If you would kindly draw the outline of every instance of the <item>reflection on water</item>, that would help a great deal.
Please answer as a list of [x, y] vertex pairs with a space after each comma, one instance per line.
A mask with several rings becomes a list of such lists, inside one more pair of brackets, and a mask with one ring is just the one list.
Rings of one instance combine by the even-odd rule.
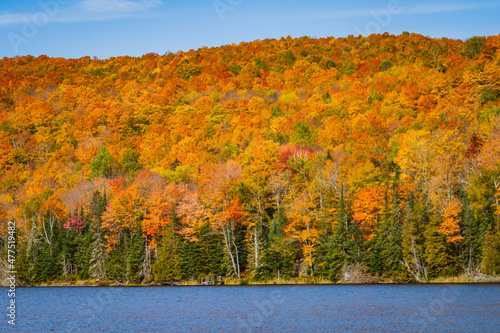
[[[77, 287], [35, 288], [19, 288], [16, 299], [17, 309], [16, 332], [234, 332], [500, 332], [500, 285], [490, 284], [475, 285], [339, 285], [317, 286], [232, 286], [210, 287]], [[1, 331], [6, 331], [7, 322], [4, 318]], [[6, 288], [1, 289], [6, 296]]]

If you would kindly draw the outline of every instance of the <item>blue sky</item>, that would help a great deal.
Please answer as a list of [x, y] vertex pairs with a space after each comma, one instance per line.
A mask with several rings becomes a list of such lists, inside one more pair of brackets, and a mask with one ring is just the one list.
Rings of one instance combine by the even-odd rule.
[[43, 54], [53, 57], [76, 58], [86, 56], [95, 56], [101, 59], [122, 55], [137, 56], [152, 52], [160, 54], [209, 46], [216, 46], [258, 39], [307, 36], [314, 37], [340, 37], [386, 31], [395, 34], [407, 31], [430, 36], [466, 39], [473, 36], [496, 35], [500, 33], [500, 1], [430, 1], [426, 0], [340, 1], [311, 0], [307, 1], [285, 0], [127, 0], [2, 0], [0, 6], [0, 57], [32, 54], [36, 57]]

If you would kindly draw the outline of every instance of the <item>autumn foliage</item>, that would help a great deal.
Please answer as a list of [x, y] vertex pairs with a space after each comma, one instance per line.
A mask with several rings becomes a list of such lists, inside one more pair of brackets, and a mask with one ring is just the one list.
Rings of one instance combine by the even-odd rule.
[[[7, 220], [18, 220], [20, 243], [25, 249], [26, 280], [34, 282], [73, 276], [121, 281], [146, 281], [167, 277], [187, 279], [219, 275], [267, 280], [278, 276], [299, 277], [319, 276], [336, 281], [342, 278], [342, 270], [351, 265], [362, 265], [377, 278], [407, 280], [426, 271], [429, 277], [490, 269], [495, 248], [500, 212], [500, 35], [468, 40], [438, 39], [407, 33], [397, 36], [386, 34], [341, 38], [279, 38], [159, 55], [151, 53], [138, 58], [125, 56], [101, 60], [88, 57], [73, 59], [26, 56], [0, 59], [0, 232], [5, 246]], [[38, 265], [39, 256], [53, 260], [53, 272]], [[75, 231], [78, 242], [63, 240], [65, 234]]]

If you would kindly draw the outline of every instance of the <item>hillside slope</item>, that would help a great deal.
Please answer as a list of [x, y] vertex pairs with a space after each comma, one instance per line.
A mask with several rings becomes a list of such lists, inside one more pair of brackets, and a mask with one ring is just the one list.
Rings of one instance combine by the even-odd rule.
[[140, 58], [68, 59], [29, 56], [0, 59], [0, 213], [3, 254], [6, 250], [8, 220], [17, 222], [19, 276], [29, 284], [54, 280], [169, 281], [215, 275], [242, 276], [256, 280], [315, 276], [337, 281], [348, 269], [384, 279], [425, 281], [436, 277], [481, 272], [491, 274], [500, 272], [500, 35], [467, 40], [435, 39], [416, 34], [391, 35], [387, 34], [365, 37], [264, 40], [166, 55], [147, 54]]

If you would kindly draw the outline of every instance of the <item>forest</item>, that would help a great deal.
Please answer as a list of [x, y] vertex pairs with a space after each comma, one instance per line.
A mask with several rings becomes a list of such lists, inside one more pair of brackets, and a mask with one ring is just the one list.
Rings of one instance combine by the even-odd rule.
[[[0, 59], [0, 267], [8, 271], [7, 240], [15, 234], [17, 278], [27, 285], [79, 282], [129, 284], [200, 282], [205, 277], [222, 277], [240, 284], [285, 281], [317, 281], [346, 282], [346, 276], [358, 276], [357, 282], [427, 282], [448, 277], [500, 274], [500, 36], [474, 37], [464, 41], [405, 32], [397, 36], [386, 33], [344, 38], [293, 38], [269, 39], [172, 53], [102, 59], [87, 57], [76, 59], [24, 56]], [[16, 221], [16, 231], [9, 230], [9, 221]]]

